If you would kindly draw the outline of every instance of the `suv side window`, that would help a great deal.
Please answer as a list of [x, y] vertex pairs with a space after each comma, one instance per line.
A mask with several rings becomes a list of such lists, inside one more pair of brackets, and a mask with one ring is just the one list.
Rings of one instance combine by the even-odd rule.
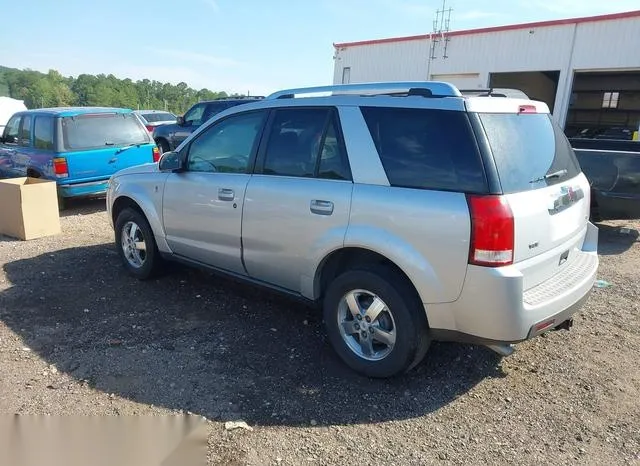
[[36, 149], [47, 150], [52, 150], [54, 146], [53, 139], [53, 117], [49, 116], [36, 116], [34, 123], [34, 146]]
[[249, 161], [263, 124], [265, 116], [265, 111], [253, 111], [228, 117], [208, 128], [193, 141], [189, 146], [187, 170], [195, 172], [247, 173]]
[[6, 126], [4, 131], [4, 135], [5, 143], [10, 144], [15, 144], [17, 143], [12, 141], [18, 141], [20, 130], [19, 132], [20, 127], [21, 117], [19, 116], [13, 116], [8, 122]]
[[325, 179], [346, 180], [351, 180], [351, 173], [346, 153], [339, 134], [339, 123], [334, 115], [329, 122], [329, 125], [322, 141], [322, 148], [318, 162], [317, 177]]
[[205, 104], [197, 104], [190, 108], [184, 116], [184, 120], [188, 125], [197, 126], [201, 125], [203, 122], [203, 116], [205, 109]]
[[465, 112], [426, 109], [369, 107], [361, 107], [362, 112], [391, 185], [401, 187], [475, 193], [485, 193], [488, 189], [482, 162], [468, 117]]
[[231, 106], [221, 102], [218, 103], [211, 103], [207, 104], [205, 109], [203, 113], [202, 122], [206, 122], [217, 114], [225, 110]]
[[350, 179], [349, 171], [344, 151], [338, 137], [333, 109], [329, 108], [289, 108], [276, 110], [270, 129], [265, 155], [263, 173], [271, 175], [301, 177], [316, 177], [336, 179]]
[[18, 142], [20, 146], [24, 146], [26, 147], [30, 146], [31, 134], [32, 126], [31, 128], [32, 119], [32, 115], [23, 115], [22, 122], [20, 128], [20, 133]]

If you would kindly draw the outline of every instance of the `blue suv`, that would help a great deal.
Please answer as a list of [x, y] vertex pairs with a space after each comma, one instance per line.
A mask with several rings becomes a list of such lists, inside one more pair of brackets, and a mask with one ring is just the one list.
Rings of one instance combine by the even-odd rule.
[[65, 198], [98, 196], [105, 194], [110, 176], [122, 169], [147, 163], [157, 162], [160, 154], [151, 136], [137, 116], [130, 109], [81, 107], [77, 108], [59, 108], [28, 110], [14, 114], [8, 122], [0, 138], [0, 177], [21, 177], [25, 176], [55, 180], [58, 185], [58, 193], [61, 206]]

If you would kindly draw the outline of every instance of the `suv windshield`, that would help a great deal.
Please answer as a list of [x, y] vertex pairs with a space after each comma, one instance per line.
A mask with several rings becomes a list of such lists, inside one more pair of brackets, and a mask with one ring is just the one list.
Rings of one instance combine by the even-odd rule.
[[581, 171], [573, 150], [563, 132], [548, 114], [498, 114], [480, 113], [479, 117], [484, 127], [495, 161], [503, 191], [507, 194], [541, 188], [565, 181], [578, 175]]
[[149, 137], [146, 130], [132, 113], [121, 114], [117, 113], [103, 113], [101, 114], [88, 114], [62, 118], [62, 130], [65, 150], [82, 150], [93, 149], [108, 146], [120, 146], [134, 144], [145, 144], [149, 142]]

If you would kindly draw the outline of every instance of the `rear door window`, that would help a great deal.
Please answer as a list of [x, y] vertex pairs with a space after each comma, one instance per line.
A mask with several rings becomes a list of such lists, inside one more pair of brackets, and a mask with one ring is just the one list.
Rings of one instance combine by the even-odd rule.
[[18, 144], [21, 146], [29, 147], [31, 143], [32, 119], [32, 115], [23, 115], [22, 122], [20, 128], [20, 132]]
[[502, 189], [505, 194], [537, 189], [559, 183], [576, 176], [580, 173], [580, 166], [570, 145], [562, 130], [552, 120], [549, 114], [496, 114], [480, 113], [479, 117], [484, 127], [495, 161]]
[[34, 124], [34, 146], [36, 149], [47, 150], [52, 150], [54, 146], [53, 139], [53, 117], [49, 116], [36, 116]]
[[487, 192], [487, 184], [483, 166], [469, 120], [465, 112], [427, 109], [392, 108], [376, 107], [361, 107], [362, 112], [391, 185], [399, 187], [477, 193]]
[[297, 177], [314, 177], [321, 143], [325, 127], [330, 116], [330, 108], [298, 108], [277, 110], [271, 126], [265, 156], [263, 174]]
[[88, 114], [62, 118], [62, 130], [65, 149], [70, 151], [77, 150], [85, 150], [109, 147], [119, 147], [128, 145], [145, 144], [149, 142], [149, 135], [145, 128], [133, 113], [102, 113], [98, 114]]

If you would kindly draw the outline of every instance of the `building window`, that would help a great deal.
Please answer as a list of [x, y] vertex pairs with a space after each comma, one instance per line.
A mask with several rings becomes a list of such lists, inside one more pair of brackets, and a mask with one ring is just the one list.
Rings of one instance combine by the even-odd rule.
[[351, 68], [349, 67], [344, 67], [343, 70], [342, 80], [342, 84], [349, 84], [350, 82], [350, 74]]
[[619, 97], [619, 92], [604, 92], [603, 97], [602, 109], [603, 108], [616, 108], [618, 107]]

